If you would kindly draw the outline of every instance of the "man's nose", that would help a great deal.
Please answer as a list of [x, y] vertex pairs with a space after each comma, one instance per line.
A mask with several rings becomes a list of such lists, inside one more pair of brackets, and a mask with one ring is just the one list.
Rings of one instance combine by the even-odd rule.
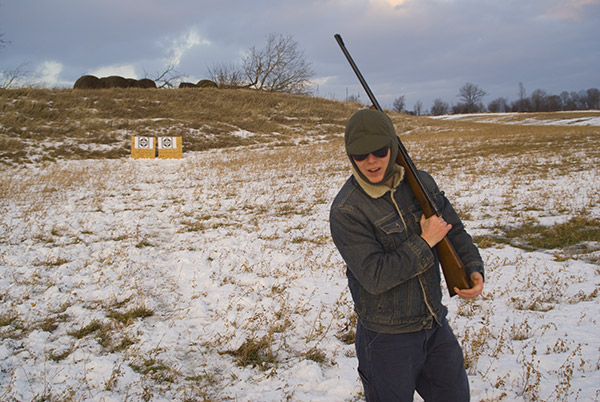
[[369, 163], [373, 163], [377, 161], [378, 158], [371, 153], [369, 153], [367, 159], [367, 160]]

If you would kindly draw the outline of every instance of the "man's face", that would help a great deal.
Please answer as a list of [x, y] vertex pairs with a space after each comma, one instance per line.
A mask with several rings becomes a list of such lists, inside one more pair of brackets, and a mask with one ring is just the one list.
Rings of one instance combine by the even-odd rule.
[[[371, 183], [375, 184], [379, 183], [383, 180], [390, 158], [390, 150], [388, 146], [386, 155], [382, 157], [375, 156], [373, 153], [369, 153], [367, 157], [362, 160], [358, 160], [355, 158], [353, 158], [356, 165], [360, 171]], [[379, 150], [378, 151], [373, 152], [377, 154]]]

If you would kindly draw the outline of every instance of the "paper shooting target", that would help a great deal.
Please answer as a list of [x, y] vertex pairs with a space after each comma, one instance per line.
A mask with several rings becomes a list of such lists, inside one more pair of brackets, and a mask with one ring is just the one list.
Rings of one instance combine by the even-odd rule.
[[177, 149], [177, 137], [159, 137], [158, 140], [158, 148], [161, 149]]
[[138, 149], [153, 149], [154, 147], [154, 138], [152, 137], [135, 137], [135, 148]]
[[158, 137], [158, 157], [162, 159], [180, 159], [183, 157], [182, 152], [182, 137]]
[[155, 137], [139, 136], [132, 136], [131, 149], [131, 154], [132, 158], [136, 159], [145, 158], [155, 158]]

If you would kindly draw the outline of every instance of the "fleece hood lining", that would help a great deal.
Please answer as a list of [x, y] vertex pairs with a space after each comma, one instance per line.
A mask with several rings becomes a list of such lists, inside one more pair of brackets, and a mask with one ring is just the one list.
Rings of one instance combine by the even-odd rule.
[[403, 167], [395, 163], [394, 168], [393, 183], [391, 188], [384, 184], [376, 184], [366, 181], [362, 176], [357, 170], [353, 164], [352, 167], [352, 171], [353, 175], [361, 187], [370, 197], [375, 199], [383, 196], [389, 191], [393, 189], [397, 188], [404, 178], [405, 171]]

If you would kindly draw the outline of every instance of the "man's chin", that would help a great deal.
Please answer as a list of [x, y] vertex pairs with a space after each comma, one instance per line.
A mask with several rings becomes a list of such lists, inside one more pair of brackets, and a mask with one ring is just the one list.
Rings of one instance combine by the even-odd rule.
[[376, 185], [381, 183], [383, 179], [383, 177], [378, 177], [376, 178], [368, 178], [369, 182]]

